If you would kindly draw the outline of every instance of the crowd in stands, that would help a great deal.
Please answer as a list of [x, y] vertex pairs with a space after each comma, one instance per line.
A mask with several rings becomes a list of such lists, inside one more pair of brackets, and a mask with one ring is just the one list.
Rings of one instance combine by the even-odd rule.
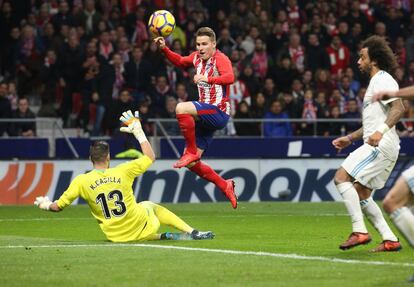
[[[175, 15], [177, 26], [167, 41], [172, 50], [180, 54], [187, 54], [195, 49], [194, 31], [203, 26], [213, 27], [217, 35], [217, 48], [226, 54], [232, 62], [236, 80], [230, 88], [231, 113], [234, 119], [293, 119], [301, 118], [304, 122], [265, 122], [262, 126], [256, 122], [230, 122], [225, 131], [227, 135], [258, 135], [273, 136], [312, 135], [316, 132], [311, 119], [359, 119], [368, 79], [358, 71], [357, 61], [362, 42], [367, 37], [374, 34], [387, 38], [399, 61], [395, 74], [400, 87], [414, 85], [414, 14], [411, 0], [316, 0], [312, 1], [290, 0], [231, 0], [227, 1], [203, 0], [0, 0], [0, 118], [31, 118], [35, 116], [27, 105], [35, 105], [37, 117], [61, 117], [65, 127], [79, 127], [93, 136], [116, 136], [121, 112], [128, 109], [139, 110], [147, 134], [152, 135], [154, 126], [148, 122], [149, 118], [175, 118], [175, 107], [178, 102], [198, 99], [198, 91], [192, 81], [194, 69], [183, 71], [171, 65], [157, 49], [147, 29], [148, 16], [155, 10], [166, 9]], [[349, 121], [349, 123], [330, 122], [317, 125], [316, 134], [327, 136], [339, 135], [357, 129], [360, 123]], [[0, 123], [0, 135], [34, 136], [37, 128], [27, 123], [10, 124]], [[411, 123], [402, 123], [398, 125], [401, 135], [408, 136], [414, 134]], [[170, 135], [180, 135], [177, 124], [169, 123], [164, 126]], [[413, 115], [411, 105], [407, 103], [407, 118]]]

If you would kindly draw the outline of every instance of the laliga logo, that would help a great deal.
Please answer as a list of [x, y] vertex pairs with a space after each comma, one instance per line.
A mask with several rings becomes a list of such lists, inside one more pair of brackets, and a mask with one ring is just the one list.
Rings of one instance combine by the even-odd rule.
[[[45, 195], [49, 190], [53, 178], [54, 168], [53, 163], [41, 163], [43, 164], [29, 163], [22, 164], [14, 163], [10, 163], [8, 167], [7, 171], [4, 177], [0, 179], [0, 204], [32, 204], [37, 196]], [[37, 165], [41, 165], [41, 169], [37, 168]], [[20, 170], [24, 167], [24, 171]]]

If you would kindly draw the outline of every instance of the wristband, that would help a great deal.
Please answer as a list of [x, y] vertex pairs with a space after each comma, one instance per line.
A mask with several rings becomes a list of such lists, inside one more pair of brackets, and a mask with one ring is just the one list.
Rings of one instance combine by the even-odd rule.
[[377, 131], [381, 132], [379, 133], [385, 134], [390, 129], [386, 123], [382, 123], [376, 130]]
[[349, 142], [353, 143], [353, 140], [351, 135], [347, 135], [347, 138], [351, 141]]

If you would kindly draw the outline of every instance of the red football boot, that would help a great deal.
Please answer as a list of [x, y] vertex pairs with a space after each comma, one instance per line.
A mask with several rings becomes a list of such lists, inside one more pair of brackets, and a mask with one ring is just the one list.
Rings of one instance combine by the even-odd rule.
[[339, 248], [342, 250], [346, 250], [355, 247], [355, 246], [368, 244], [372, 240], [370, 235], [368, 233], [352, 232], [348, 239], [339, 246]]
[[227, 180], [226, 181], [227, 185], [225, 189], [223, 192], [227, 198], [228, 198], [231, 203], [232, 206], [235, 210], [237, 207], [237, 196], [234, 189], [235, 188], [235, 184], [233, 180], [231, 179]]
[[369, 251], [372, 252], [389, 252], [398, 251], [402, 249], [402, 247], [399, 241], [384, 240], [382, 243], [375, 248]]
[[186, 166], [191, 163], [199, 160], [200, 158], [200, 156], [199, 155], [185, 152], [181, 158], [172, 166], [175, 168], [181, 168]]

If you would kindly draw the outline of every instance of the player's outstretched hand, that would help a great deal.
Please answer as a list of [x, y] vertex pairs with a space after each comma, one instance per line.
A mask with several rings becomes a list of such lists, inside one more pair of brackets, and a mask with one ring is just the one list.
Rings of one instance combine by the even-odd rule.
[[378, 101], [385, 100], [396, 97], [396, 95], [397, 91], [384, 91], [376, 93], [375, 93], [372, 98], [372, 102], [374, 102]]
[[137, 111], [136, 110], [134, 114], [129, 110], [125, 112], [124, 111], [120, 119], [120, 121], [127, 127], [121, 127], [120, 130], [122, 132], [133, 133], [143, 129], [142, 128], [139, 118], [139, 112]]
[[162, 49], [166, 47], [165, 39], [162, 37], [157, 37], [152, 40], [157, 44], [157, 46], [161, 49]]
[[343, 149], [349, 146], [353, 142], [347, 136], [344, 136], [337, 138], [332, 141], [332, 145], [334, 146], [337, 151], [338, 152], [339, 152]]
[[44, 196], [40, 196], [35, 198], [37, 199], [33, 203], [41, 209], [44, 210], [50, 210], [50, 206], [52, 203], [47, 196], [43, 197]]

